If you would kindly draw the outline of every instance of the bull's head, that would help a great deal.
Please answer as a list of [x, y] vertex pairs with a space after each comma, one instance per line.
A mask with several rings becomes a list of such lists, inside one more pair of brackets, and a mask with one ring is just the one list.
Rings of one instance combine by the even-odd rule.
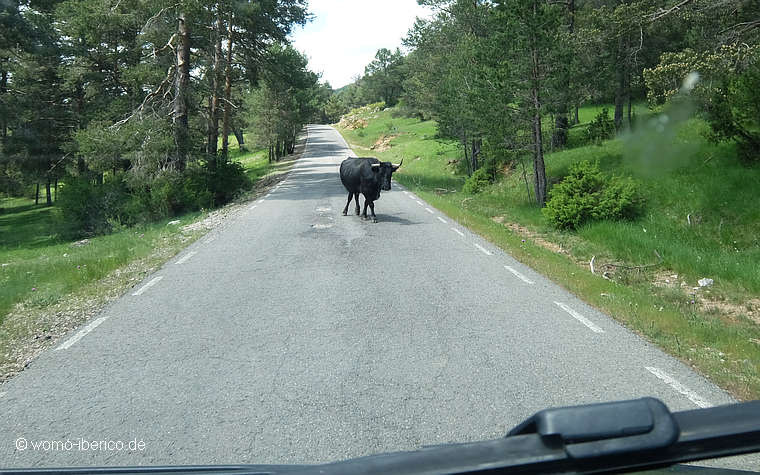
[[371, 165], [373, 172], [378, 174], [378, 178], [380, 182], [380, 186], [382, 190], [387, 191], [391, 189], [391, 179], [392, 173], [396, 171], [403, 163], [403, 158], [399, 164], [394, 164], [390, 162], [386, 162], [376, 163]]

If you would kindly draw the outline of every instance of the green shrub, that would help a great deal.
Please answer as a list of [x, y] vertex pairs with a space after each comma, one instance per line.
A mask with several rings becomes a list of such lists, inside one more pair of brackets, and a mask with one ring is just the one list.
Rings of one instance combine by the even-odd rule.
[[639, 194], [637, 183], [629, 178], [605, 176], [599, 168], [598, 162], [581, 161], [572, 165], [569, 174], [549, 191], [549, 199], [543, 213], [555, 227], [562, 229], [574, 229], [591, 220], [616, 220], [633, 218], [640, 212], [643, 201]]
[[76, 177], [67, 178], [59, 196], [58, 203], [62, 210], [64, 224], [63, 234], [72, 237], [110, 233], [115, 228], [154, 221], [178, 215], [182, 213], [222, 205], [230, 201], [243, 190], [251, 186], [242, 166], [238, 162], [221, 163], [212, 171], [199, 163], [190, 163], [184, 172], [172, 171], [163, 171], [151, 177], [137, 176], [124, 172], [109, 176], [104, 183], [95, 183], [90, 178]]
[[488, 167], [484, 166], [475, 171], [465, 182], [463, 186], [463, 192], [471, 194], [475, 194], [481, 192], [493, 182], [493, 175]]
[[122, 177], [118, 175], [102, 183], [95, 183], [91, 179], [82, 177], [69, 177], [59, 191], [56, 204], [61, 208], [62, 222], [62, 234], [68, 237], [78, 237], [82, 235], [89, 235], [104, 234], [110, 232], [112, 227], [112, 222], [121, 222], [124, 217], [125, 205], [129, 197], [129, 191]]
[[[228, 162], [224, 163], [219, 163], [213, 173], [209, 172], [207, 178], [207, 186], [206, 190], [194, 188], [195, 204], [196, 209], [205, 208], [222, 205], [231, 201], [244, 190], [250, 188], [251, 184], [250, 180], [245, 173], [244, 167], [239, 162]], [[213, 201], [208, 201], [209, 196]]]
[[590, 142], [598, 144], [602, 141], [614, 137], [615, 129], [614, 121], [610, 118], [608, 108], [603, 108], [601, 112], [595, 116], [594, 120], [589, 125], [586, 132], [587, 138]]

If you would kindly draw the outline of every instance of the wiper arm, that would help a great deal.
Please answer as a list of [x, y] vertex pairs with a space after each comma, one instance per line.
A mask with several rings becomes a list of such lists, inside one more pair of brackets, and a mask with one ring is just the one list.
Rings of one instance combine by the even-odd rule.
[[760, 401], [673, 413], [659, 400], [650, 397], [636, 400], [552, 409], [541, 411], [512, 430], [505, 438], [472, 443], [435, 446], [412, 452], [401, 452], [366, 457], [307, 468], [301, 473], [370, 474], [498, 473], [502, 471], [511, 473], [602, 472], [617, 472], [661, 467], [679, 463], [760, 451]]
[[102, 474], [149, 473], [153, 474], [206, 473], [308, 474], [413, 474], [466, 473], [495, 473], [618, 472], [668, 466], [673, 464], [760, 451], [760, 401], [671, 413], [661, 401], [650, 397], [637, 400], [550, 409], [539, 412], [499, 439], [479, 442], [433, 446], [414, 451], [375, 455], [326, 464], [291, 466], [202, 466], [65, 469], [13, 470], [22, 473], [63, 473], [74, 474], [96, 472]]

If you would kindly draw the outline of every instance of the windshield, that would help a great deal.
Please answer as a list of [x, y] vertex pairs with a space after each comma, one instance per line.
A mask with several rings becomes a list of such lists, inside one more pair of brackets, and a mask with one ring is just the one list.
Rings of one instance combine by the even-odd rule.
[[[371, 1], [165, 2], [67, 0], [0, 3], [0, 452], [0, 468], [245, 464], [313, 464], [442, 444], [497, 439], [542, 409], [654, 396], [675, 412], [757, 399], [760, 394], [760, 254], [757, 185], [760, 181], [757, 110], [759, 8], [752, 2], [729, 0], [720, 10], [707, 1]], [[757, 454], [700, 462], [709, 467], [757, 470]]]

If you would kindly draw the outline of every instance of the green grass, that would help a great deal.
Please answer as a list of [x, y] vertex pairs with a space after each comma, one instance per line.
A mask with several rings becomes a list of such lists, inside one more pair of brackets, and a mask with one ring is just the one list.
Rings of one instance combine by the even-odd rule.
[[[436, 123], [392, 117], [392, 111], [383, 111], [362, 130], [341, 130], [348, 143], [369, 148], [381, 135], [398, 135], [387, 152], [354, 149], [358, 153], [396, 162], [403, 158], [405, 164], [394, 177], [453, 218], [477, 232], [665, 349], [694, 366], [741, 398], [760, 398], [760, 327], [743, 315], [725, 315], [701, 311], [688, 293], [678, 289], [663, 290], [653, 285], [654, 271], [675, 273], [692, 288], [700, 277], [715, 279], [715, 284], [708, 292], [712, 299], [739, 304], [760, 296], [760, 194], [756, 193], [760, 177], [760, 168], [746, 168], [737, 162], [732, 144], [714, 145], [701, 138], [706, 125], [697, 118], [659, 130], [646, 126], [652, 117], [647, 111], [636, 111], [642, 125], [631, 134], [596, 145], [581, 146], [545, 155], [549, 183], [557, 183], [567, 172], [571, 164], [580, 160], [597, 160], [607, 173], [632, 176], [640, 182], [647, 202], [644, 214], [634, 222], [594, 222], [573, 233], [554, 231], [528, 195], [520, 164], [507, 172], [484, 192], [472, 196], [461, 192], [465, 177], [446, 162], [463, 157], [457, 143], [436, 139]], [[591, 274], [586, 263], [595, 255], [598, 262], [611, 262], [639, 266], [659, 263], [655, 251], [664, 261], [652, 271], [619, 270], [616, 283]], [[494, 216], [519, 224], [546, 240], [558, 243], [572, 254], [572, 258], [553, 252], [493, 221]], [[591, 121], [602, 106], [581, 108], [581, 121]], [[525, 161], [531, 191], [532, 163]]]
[[[40, 307], [57, 303], [69, 293], [87, 284], [101, 279], [113, 270], [122, 266], [135, 259], [146, 257], [161, 240], [176, 230], [176, 225], [167, 226], [166, 221], [89, 239], [89, 243], [83, 246], [75, 246], [70, 242], [62, 242], [47, 235], [46, 245], [25, 246], [17, 245], [0, 247], [0, 321], [17, 302], [26, 301], [32, 305]], [[13, 223], [16, 230], [33, 237], [37, 226]], [[180, 217], [180, 226], [194, 220], [198, 212]], [[3, 231], [7, 221], [3, 221]], [[48, 225], [54, 225], [50, 219]]]
[[[39, 308], [62, 301], [69, 294], [84, 286], [98, 281], [114, 270], [134, 261], [147, 257], [159, 245], [174, 235], [179, 234], [178, 227], [200, 218], [201, 213], [190, 213], [170, 220], [179, 219], [181, 223], [167, 226], [168, 220], [123, 230], [107, 235], [90, 238], [88, 245], [78, 246], [61, 238], [58, 232], [60, 227], [59, 210], [56, 206], [34, 205], [33, 200], [22, 198], [5, 198], [0, 203], [4, 211], [0, 215], [0, 324], [11, 309], [18, 303], [23, 302]], [[243, 165], [249, 178], [254, 182], [268, 174], [285, 170], [292, 162], [268, 163], [266, 151], [240, 152], [233, 137], [234, 144], [231, 148], [231, 157]]]

